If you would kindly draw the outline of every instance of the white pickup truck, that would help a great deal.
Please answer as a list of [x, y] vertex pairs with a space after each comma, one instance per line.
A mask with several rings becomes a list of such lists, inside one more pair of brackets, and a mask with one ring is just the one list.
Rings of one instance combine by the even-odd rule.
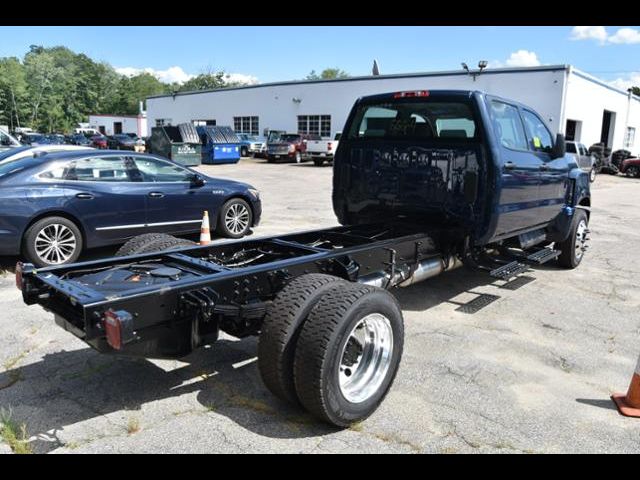
[[331, 163], [333, 160], [334, 154], [337, 148], [340, 139], [341, 133], [336, 133], [334, 140], [311, 140], [307, 141], [305, 156], [312, 159], [316, 166], [322, 166], [326, 161]]

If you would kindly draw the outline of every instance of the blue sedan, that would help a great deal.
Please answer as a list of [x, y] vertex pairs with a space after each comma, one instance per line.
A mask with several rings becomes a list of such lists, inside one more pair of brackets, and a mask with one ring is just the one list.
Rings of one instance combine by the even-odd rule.
[[152, 155], [105, 150], [51, 153], [35, 158], [26, 158], [0, 164], [0, 255], [24, 255], [28, 261], [38, 266], [60, 265], [76, 261], [84, 249], [123, 243], [137, 235], [154, 232], [182, 235], [199, 232], [204, 210], [209, 211], [212, 223], [211, 227], [224, 237], [241, 238], [260, 222], [261, 204], [258, 191], [248, 184], [208, 177], [163, 158]]

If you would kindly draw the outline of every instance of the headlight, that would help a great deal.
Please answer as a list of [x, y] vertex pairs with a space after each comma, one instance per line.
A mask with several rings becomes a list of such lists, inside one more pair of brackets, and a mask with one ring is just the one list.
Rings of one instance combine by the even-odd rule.
[[289, 145], [289, 151], [291, 152], [295, 152], [296, 147], [294, 146], [296, 145]]
[[254, 189], [248, 189], [248, 192], [255, 197], [256, 200], [258, 200], [260, 199], [260, 195], [258, 190]]

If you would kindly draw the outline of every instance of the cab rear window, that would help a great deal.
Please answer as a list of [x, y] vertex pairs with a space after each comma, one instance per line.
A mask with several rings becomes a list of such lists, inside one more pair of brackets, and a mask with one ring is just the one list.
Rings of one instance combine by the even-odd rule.
[[441, 139], [449, 141], [467, 141], [476, 139], [478, 132], [476, 119], [469, 104], [461, 102], [427, 101], [396, 101], [383, 103], [361, 105], [356, 113], [352, 126], [348, 134], [349, 140], [362, 139], [411, 139], [420, 140]]

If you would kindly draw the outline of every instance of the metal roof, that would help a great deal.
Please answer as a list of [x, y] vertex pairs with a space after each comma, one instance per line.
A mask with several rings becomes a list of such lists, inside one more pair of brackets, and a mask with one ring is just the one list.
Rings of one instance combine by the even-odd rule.
[[[150, 96], [146, 99], [163, 98], [208, 93], [223, 92], [237, 90], [242, 90], [282, 86], [337, 83], [359, 81], [374, 81], [388, 79], [417, 78], [422, 77], [449, 76], [465, 76], [470, 74], [463, 70], [451, 70], [449, 71], [425, 72], [371, 76], [362, 76], [337, 79], [323, 80], [299, 80], [267, 83], [235, 87], [179, 92], [168, 94]], [[552, 65], [533, 67], [501, 68], [490, 68], [482, 71], [481, 75], [523, 73], [545, 71], [558, 71], [563, 70], [568, 71], [572, 66], [565, 64]], [[470, 70], [470, 73], [476, 73], [480, 70]]]

